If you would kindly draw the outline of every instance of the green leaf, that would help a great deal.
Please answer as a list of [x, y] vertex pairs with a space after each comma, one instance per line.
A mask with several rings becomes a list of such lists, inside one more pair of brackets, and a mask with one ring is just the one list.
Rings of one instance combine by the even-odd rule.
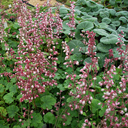
[[19, 23], [17, 22], [16, 21], [13, 25], [14, 28], [17, 29], [19, 28]]
[[13, 97], [13, 93], [9, 93], [7, 94], [3, 97], [6, 103], [10, 103], [9, 104], [13, 102], [14, 101]]
[[92, 63], [91, 57], [87, 57], [84, 61], [83, 63], [85, 66], [85, 62], [90, 63]]
[[45, 114], [44, 117], [44, 122], [52, 124], [56, 123], [55, 122], [55, 116], [50, 112], [49, 112]]
[[127, 23], [127, 19], [123, 16], [118, 19], [124, 23]]
[[105, 23], [99, 23], [98, 26], [99, 29], [104, 29], [108, 27], [109, 26]]
[[115, 9], [110, 9], [108, 10], [111, 15], [114, 16], [115, 16], [116, 12]]
[[65, 124], [65, 126], [70, 125], [72, 120], [72, 117], [70, 116], [66, 116], [67, 121], [66, 119]]
[[18, 125], [16, 125], [12, 128], [22, 128]]
[[109, 52], [109, 49], [112, 47], [110, 45], [102, 44], [104, 43], [99, 43], [97, 46], [97, 47], [100, 52], [104, 52], [105, 53]]
[[17, 85], [13, 84], [15, 85], [12, 85], [9, 89], [10, 92], [14, 94], [17, 93]]
[[111, 5], [115, 5], [116, 0], [109, 0], [109, 2]]
[[109, 17], [109, 12], [107, 11], [101, 11], [100, 14], [101, 19], [102, 18]]
[[0, 128], [9, 128], [9, 125], [4, 126], [6, 125], [5, 124], [4, 120], [0, 120]]
[[98, 34], [101, 35], [107, 36], [109, 34], [103, 29], [94, 29], [93, 32]]
[[120, 11], [116, 13], [116, 16], [127, 16], [128, 15], [128, 11]]
[[0, 115], [4, 116], [5, 117], [6, 117], [7, 113], [6, 109], [4, 107], [0, 107]]
[[116, 44], [118, 41], [118, 36], [114, 35], [115, 34], [111, 34], [105, 37], [102, 37], [100, 40], [101, 43], [106, 44]]
[[110, 24], [111, 20], [110, 18], [106, 17], [102, 19], [102, 23], [103, 22], [107, 24]]
[[70, 27], [66, 24], [69, 23], [69, 20], [67, 20], [63, 22], [63, 29], [65, 29], [68, 30], [66, 29], [70, 30]]
[[120, 25], [120, 21], [114, 21], [111, 23], [115, 26], [119, 26]]
[[62, 14], [67, 14], [70, 9], [67, 8], [63, 6], [62, 5], [59, 9], [59, 13]]
[[122, 32], [128, 33], [128, 27], [124, 27], [120, 26], [118, 29], [119, 32], [124, 31]]
[[23, 123], [22, 127], [24, 128], [28, 128], [26, 127], [30, 126], [31, 120], [29, 119], [25, 120], [23, 120], [22, 123]]
[[81, 47], [81, 48], [85, 46], [80, 40], [73, 40], [69, 42], [68, 45], [70, 48], [70, 50], [73, 49], [75, 50], [71, 53], [75, 54], [81, 52], [79, 51], [80, 47]]
[[77, 25], [77, 29], [83, 29], [84, 31], [88, 31], [92, 29], [94, 27], [93, 23], [88, 21], [83, 21], [85, 22], [81, 22], [81, 23]]
[[42, 123], [42, 117], [40, 113], [38, 113], [34, 112], [32, 115], [33, 117], [31, 121], [31, 126], [37, 127], [38, 125], [38, 124]]
[[97, 99], [93, 99], [91, 103], [92, 113], [94, 113], [98, 110], [101, 109], [101, 105], [99, 105], [100, 101]]
[[94, 22], [97, 21], [97, 18], [95, 17], [90, 17], [92, 18], [86, 18], [85, 20], [90, 22]]
[[4, 89], [4, 85], [0, 84], [0, 93], [3, 93], [5, 88]]
[[97, 4], [93, 1], [87, 1], [86, 3], [88, 7], [92, 8], [96, 8], [97, 6]]
[[123, 0], [124, 4], [128, 5], [128, 0]]
[[7, 109], [7, 113], [8, 113], [10, 118], [13, 118], [19, 110], [19, 108], [18, 107], [14, 105], [10, 105], [10, 106], [5, 109]]
[[47, 109], [52, 109], [52, 106], [56, 103], [56, 99], [54, 98], [50, 95], [46, 95], [46, 96], [41, 97], [41, 101], [43, 102], [41, 105], [42, 108], [44, 109], [49, 108]]
[[102, 117], [103, 117], [104, 114], [107, 108], [107, 106], [102, 107], [104, 108], [101, 107], [101, 110], [99, 112], [99, 116]]
[[16, 78], [11, 78], [11, 83], [16, 83]]

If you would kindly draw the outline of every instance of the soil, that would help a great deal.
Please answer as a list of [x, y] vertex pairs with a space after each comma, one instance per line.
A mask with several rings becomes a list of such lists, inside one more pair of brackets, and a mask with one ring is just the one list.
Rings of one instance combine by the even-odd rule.
[[[55, 1], [57, 0], [29, 0], [28, 3], [30, 3], [32, 5], [36, 6], [38, 3], [40, 7], [41, 6], [45, 3], [47, 3], [47, 1], [50, 1], [48, 2], [52, 5], [50, 6], [55, 6], [57, 4], [64, 5], [62, 3]], [[66, 7], [67, 7], [67, 6], [66, 5]]]

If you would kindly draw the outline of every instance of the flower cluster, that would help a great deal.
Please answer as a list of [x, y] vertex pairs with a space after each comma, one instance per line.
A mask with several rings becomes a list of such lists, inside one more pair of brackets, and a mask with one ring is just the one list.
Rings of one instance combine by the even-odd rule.
[[75, 24], [76, 26], [75, 19], [75, 13], [74, 15], [75, 9], [74, 11], [75, 5], [74, 6], [75, 2], [71, 2], [70, 0], [71, 5], [70, 10], [71, 8], [70, 13], [71, 14], [66, 14], [70, 16], [69, 19], [70, 20], [69, 23], [66, 24], [71, 28], [71, 32], [70, 31], [69, 35], [74, 37], [75, 36], [75, 32], [72, 31], [73, 30], [77, 29], [76, 28]]
[[[25, 100], [29, 100], [29, 102], [33, 102], [33, 99], [37, 98], [39, 93], [41, 93], [45, 92], [45, 87], [46, 89], [48, 85], [49, 86], [57, 85], [56, 81], [53, 79], [57, 70], [56, 65], [57, 67], [57, 58], [55, 57], [58, 53], [55, 46], [58, 42], [56, 42], [52, 41], [56, 38], [59, 38], [59, 33], [62, 28], [62, 21], [59, 17], [59, 15], [54, 16], [51, 10], [50, 10], [46, 13], [42, 12], [41, 14], [39, 11], [40, 7], [36, 6], [36, 12], [35, 17], [36, 19], [37, 20], [33, 21], [31, 13], [27, 8], [25, 4], [21, 6], [17, 5], [17, 2], [16, 5], [21, 9], [17, 9], [20, 11], [18, 19], [18, 22], [21, 27], [19, 30], [20, 31], [20, 35], [19, 36], [20, 42], [18, 46], [18, 53], [19, 55], [15, 58], [19, 61], [15, 62], [15, 66], [16, 65], [13, 71], [16, 73], [11, 76], [11, 78], [16, 77], [18, 81], [17, 85], [21, 90], [22, 98], [19, 100], [22, 102]], [[47, 48], [47, 53], [43, 51], [46, 46]], [[53, 29], [57, 29], [55, 33]], [[42, 49], [40, 48], [43, 47]]]

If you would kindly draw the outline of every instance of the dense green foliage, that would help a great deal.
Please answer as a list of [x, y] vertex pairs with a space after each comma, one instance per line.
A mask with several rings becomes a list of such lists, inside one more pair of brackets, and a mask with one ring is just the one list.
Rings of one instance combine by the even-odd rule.
[[[47, 77], [45, 74], [48, 70], [41, 74], [40, 75], [43, 79], [44, 84], [46, 84], [45, 88], [45, 92], [39, 93], [35, 91], [39, 96], [30, 102], [28, 99], [21, 102], [22, 94], [20, 93], [26, 89], [24, 88], [19, 88], [18, 84], [20, 83], [18, 76], [13, 78], [12, 78], [10, 74], [15, 74], [20, 70], [16, 64], [18, 61], [17, 57], [22, 57], [24, 63], [20, 64], [23, 69], [27, 73], [26, 65], [25, 64], [30, 56], [28, 54], [20, 56], [19, 50], [19, 45], [22, 40], [21, 33], [22, 27], [17, 20], [15, 22], [7, 21], [8, 25], [2, 22], [2, 18], [1, 17], [0, 24], [0, 93], [0, 128], [42, 128], [46, 123], [49, 128], [86, 128], [93, 127], [91, 128], [110, 126], [113, 128], [124, 128], [128, 126], [128, 85], [127, 73], [128, 54], [127, 50], [128, 38], [128, 10], [123, 10], [124, 6], [121, 6], [121, 10], [116, 9], [119, 1], [103, 0], [111, 5], [111, 9], [90, 0], [77, 0], [74, 14], [76, 28], [70, 27], [66, 24], [72, 20], [70, 19], [72, 10], [62, 5], [59, 9], [56, 7], [51, 7], [54, 21], [57, 22], [55, 16], [59, 13], [63, 22], [63, 27], [59, 34], [60, 34], [60, 38], [55, 38], [51, 41], [56, 42], [55, 46], [58, 53], [51, 57], [58, 57], [57, 64], [57, 70], [54, 77]], [[53, 43], [50, 48], [48, 46], [48, 42], [51, 38], [46, 36], [49, 34], [50, 29], [41, 34], [43, 35], [37, 39], [42, 39], [44, 43], [40, 45], [39, 50], [44, 53], [44, 59], [46, 63], [44, 68], [47, 68], [47, 64], [50, 63], [53, 65], [53, 60], [48, 59], [51, 53], [48, 50], [54, 46]], [[48, 17], [51, 13], [46, 14], [51, 10], [47, 7], [40, 7], [39, 14], [43, 12]], [[40, 24], [39, 17], [34, 16], [37, 13], [32, 13], [32, 21], [37, 24]], [[90, 45], [95, 40], [96, 44], [92, 45], [92, 56], [88, 55]], [[8, 14], [4, 17], [10, 20], [10, 16], [17, 18], [17, 14]], [[53, 79], [57, 81], [57, 85], [50, 85], [49, 81]], [[93, 31], [97, 36], [87, 37], [91, 34], [85, 31]], [[56, 25], [52, 29], [53, 35], [57, 30]], [[36, 54], [37, 48], [30, 52], [34, 55]], [[25, 39], [26, 34], [23, 38], [25, 46], [28, 42]], [[43, 88], [42, 80], [38, 78], [38, 81]], [[112, 49], [114, 57], [110, 56], [110, 49]], [[41, 28], [36, 27], [36, 32], [39, 33]], [[71, 53], [66, 53], [69, 45]], [[23, 81], [28, 80], [28, 77], [22, 77]], [[122, 4], [127, 6], [127, 2], [124, 0]], [[124, 31], [124, 37], [118, 36]], [[0, 13], [2, 17], [3, 11], [1, 8]], [[111, 61], [107, 63], [107, 58], [111, 59]], [[70, 34], [75, 32], [74, 37]], [[53, 72], [50, 68], [48, 73]], [[30, 21], [25, 24], [29, 26]], [[49, 23], [46, 27], [50, 28]], [[34, 35], [31, 31], [30, 36]], [[67, 45], [62, 43], [64, 40]], [[69, 58], [65, 59], [68, 54]], [[120, 47], [120, 51], [116, 49]], [[110, 106], [111, 111], [108, 110]], [[34, 31], [34, 27], [31, 30], [30, 30]], [[106, 124], [102, 123], [103, 120]], [[114, 1], [117, 4], [113, 4]], [[47, 20], [44, 22], [48, 22], [48, 18]], [[88, 41], [88, 44], [84, 43]], [[118, 45], [117, 42], [121, 42]], [[99, 60], [95, 60], [96, 57]], [[115, 98], [111, 98], [112, 95]], [[33, 89], [32, 84], [31, 89]], [[13, 69], [17, 68], [17, 70]]]

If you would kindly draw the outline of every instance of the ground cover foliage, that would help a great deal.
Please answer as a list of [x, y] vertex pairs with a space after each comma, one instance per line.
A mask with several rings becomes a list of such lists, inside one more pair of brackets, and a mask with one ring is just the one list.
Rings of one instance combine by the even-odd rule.
[[[1, 18], [0, 23], [0, 128], [42, 128], [46, 123], [47, 127], [58, 128], [124, 128], [128, 127], [128, 40], [128, 28], [127, 24], [128, 20], [128, 14], [127, 10], [108, 9], [102, 5], [89, 0], [79, 0], [75, 3], [71, 1], [71, 8], [67, 8], [63, 6], [51, 7], [45, 5], [41, 7], [37, 6], [33, 9], [27, 7], [21, 0], [14, 1], [12, 9], [13, 14], [5, 13], [1, 6], [0, 15]], [[5, 23], [5, 18], [11, 20]], [[127, 4], [126, 0], [123, 4]]]

